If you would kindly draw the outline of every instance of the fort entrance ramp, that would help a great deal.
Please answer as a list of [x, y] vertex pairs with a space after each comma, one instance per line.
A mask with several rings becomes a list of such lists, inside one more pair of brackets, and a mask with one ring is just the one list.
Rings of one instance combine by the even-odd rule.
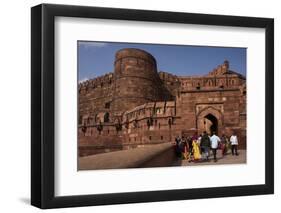
[[113, 152], [87, 156], [83, 157], [79, 157], [78, 164], [79, 171], [80, 170], [106, 169], [136, 168], [141, 167], [148, 167], [171, 166], [175, 162], [176, 158], [174, 151], [174, 145], [171, 143], [160, 143], [162, 144], [150, 145], [145, 145], [141, 147], [126, 150], [122, 150]]

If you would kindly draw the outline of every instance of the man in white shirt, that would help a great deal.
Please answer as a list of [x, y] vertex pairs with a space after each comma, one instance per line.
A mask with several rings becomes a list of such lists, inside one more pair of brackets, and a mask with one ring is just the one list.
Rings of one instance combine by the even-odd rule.
[[235, 132], [233, 132], [232, 136], [230, 138], [231, 147], [232, 155], [236, 154], [234, 155], [238, 156], [237, 147], [238, 149], [238, 138]]
[[217, 162], [216, 153], [217, 153], [218, 145], [221, 140], [220, 139], [215, 133], [214, 131], [213, 134], [210, 139], [211, 141], [211, 147], [214, 157], [214, 162]]

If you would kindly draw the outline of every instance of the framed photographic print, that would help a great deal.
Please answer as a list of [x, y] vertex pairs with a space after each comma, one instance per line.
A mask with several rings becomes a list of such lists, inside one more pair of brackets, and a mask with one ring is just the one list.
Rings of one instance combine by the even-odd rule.
[[274, 20], [269, 18], [244, 17], [170, 12], [43, 4], [31, 8], [32, 91], [31, 190], [31, 204], [40, 208], [52, 208], [191, 199], [268, 194], [274, 193]]

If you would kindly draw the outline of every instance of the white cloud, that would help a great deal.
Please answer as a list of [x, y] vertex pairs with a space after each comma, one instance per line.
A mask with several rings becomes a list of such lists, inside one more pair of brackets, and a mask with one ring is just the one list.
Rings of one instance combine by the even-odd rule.
[[91, 42], [83, 41], [79, 41], [79, 45], [84, 48], [89, 48], [94, 47], [99, 48], [107, 46], [109, 44], [102, 42]]
[[79, 79], [79, 83], [86, 82], [84, 81], [90, 80], [88, 78], [84, 78], [80, 80]]

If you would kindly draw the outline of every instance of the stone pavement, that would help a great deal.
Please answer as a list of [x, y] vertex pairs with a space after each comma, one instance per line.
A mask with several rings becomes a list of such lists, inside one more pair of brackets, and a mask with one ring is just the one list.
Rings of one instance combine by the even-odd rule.
[[[174, 159], [173, 144], [171, 143], [160, 143], [162, 144], [146, 145], [140, 146], [136, 148], [131, 149], [105, 153], [87, 156], [78, 158], [78, 170], [106, 169], [134, 168], [143, 167], [153, 167], [157, 165], [160, 166], [166, 166], [172, 164]], [[160, 161], [155, 165], [147, 162], [152, 161], [156, 163], [153, 158], [161, 157], [162, 153], [165, 154], [166, 159], [162, 157]], [[167, 155], [167, 151], [169, 152]]]
[[233, 157], [230, 150], [225, 156], [222, 156], [221, 151], [222, 150], [218, 150], [217, 153], [217, 162], [214, 162], [212, 153], [209, 158], [209, 161], [205, 161], [201, 162], [202, 161], [196, 162], [190, 162], [187, 160], [183, 160], [179, 159], [175, 162], [174, 162], [173, 166], [192, 166], [209, 165], [213, 165], [232, 164], [237, 164], [246, 163], [246, 150], [238, 150], [239, 155], [238, 156], [234, 155]]

